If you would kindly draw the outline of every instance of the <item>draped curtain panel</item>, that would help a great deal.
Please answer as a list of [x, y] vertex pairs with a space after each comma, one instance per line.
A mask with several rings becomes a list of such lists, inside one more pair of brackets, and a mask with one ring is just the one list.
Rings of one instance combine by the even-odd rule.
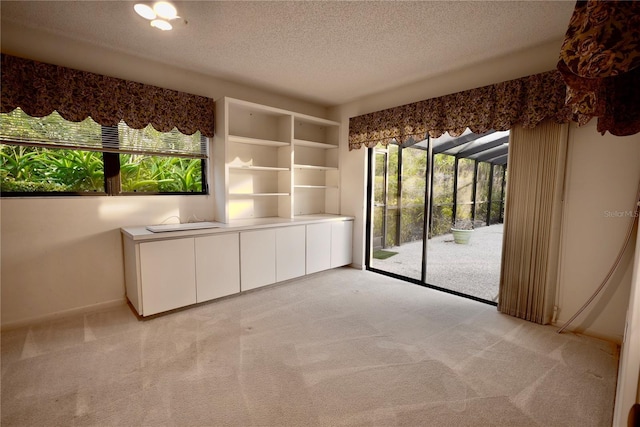
[[520, 125], [512, 127], [510, 136], [508, 167], [507, 194], [503, 240], [503, 247], [498, 309], [504, 313], [538, 323], [545, 324], [551, 321], [557, 274], [560, 239], [561, 213], [567, 143], [568, 125], [546, 121], [533, 129], [527, 129]]
[[482, 133], [492, 130], [507, 130], [518, 124], [526, 128], [533, 128], [545, 119], [551, 119], [561, 124], [571, 119], [571, 110], [565, 104], [566, 86], [559, 71], [555, 70], [547, 72], [413, 103], [351, 118], [349, 126], [349, 150], [364, 147], [373, 147], [379, 144], [386, 145], [394, 140], [402, 144], [410, 140], [420, 141], [426, 138], [427, 133], [434, 139], [447, 132], [452, 136], [459, 136], [468, 128], [477, 133]]
[[141, 129], [150, 124], [159, 132], [168, 132], [176, 127], [182, 134], [191, 135], [197, 131], [208, 137], [214, 137], [214, 101], [210, 98], [58, 66], [2, 54], [1, 63], [1, 87], [0, 112], [7, 113], [19, 107], [29, 115], [35, 117], [44, 117], [56, 111], [66, 120], [78, 122], [90, 117], [98, 123], [105, 126], [116, 126], [122, 119], [130, 128]]
[[640, 1], [602, 1], [590, 0], [577, 2], [562, 45], [558, 69], [562, 74], [567, 85], [567, 103], [572, 109], [574, 120], [584, 126], [593, 116], [598, 118], [597, 129], [603, 134], [607, 131], [614, 135], [623, 136], [640, 132], [640, 53]]

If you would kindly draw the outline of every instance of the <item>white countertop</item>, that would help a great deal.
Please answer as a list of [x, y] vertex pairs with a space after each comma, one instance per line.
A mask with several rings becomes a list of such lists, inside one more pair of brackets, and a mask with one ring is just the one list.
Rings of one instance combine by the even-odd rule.
[[156, 232], [149, 231], [146, 226], [139, 226], [120, 228], [124, 237], [137, 241], [172, 239], [177, 238], [199, 236], [256, 229], [270, 228], [294, 225], [302, 225], [325, 222], [352, 220], [355, 218], [349, 216], [321, 214], [296, 216], [292, 219], [275, 217], [251, 219], [236, 220], [226, 223], [208, 222], [205, 228]]

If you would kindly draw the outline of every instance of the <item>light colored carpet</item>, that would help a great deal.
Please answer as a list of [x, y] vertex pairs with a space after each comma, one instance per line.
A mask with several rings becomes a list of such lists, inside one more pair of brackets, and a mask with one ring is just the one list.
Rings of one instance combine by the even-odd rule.
[[502, 315], [493, 307], [364, 271], [342, 268], [139, 322], [126, 306], [2, 333], [2, 426], [342, 426], [610, 426], [617, 367], [617, 347], [610, 343], [569, 334], [557, 335], [554, 329]]

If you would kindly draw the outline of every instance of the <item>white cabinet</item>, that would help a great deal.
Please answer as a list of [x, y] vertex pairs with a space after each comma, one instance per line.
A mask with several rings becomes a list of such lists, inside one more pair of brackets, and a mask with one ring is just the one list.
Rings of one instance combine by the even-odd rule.
[[276, 231], [272, 229], [249, 231], [240, 233], [240, 255], [241, 277], [241, 290], [244, 291], [271, 284], [276, 282]]
[[353, 225], [353, 221], [342, 221], [340, 222], [335, 222], [331, 224], [331, 268], [347, 265], [352, 262], [352, 245]]
[[233, 220], [271, 217], [292, 218], [296, 215], [324, 213], [339, 214], [338, 140], [340, 123], [250, 102], [225, 97], [216, 102], [216, 133], [213, 146], [213, 179], [216, 197], [216, 220], [225, 223]]
[[317, 224], [311, 224], [306, 226], [306, 273], [309, 274], [329, 269], [331, 265], [331, 235], [332, 223], [319, 223]]
[[353, 221], [340, 221], [336, 222], [331, 222], [306, 225], [306, 274], [310, 274], [321, 271], [350, 264], [352, 261], [352, 245]]
[[195, 230], [153, 233], [142, 227], [122, 228], [123, 240], [126, 296], [140, 316], [147, 316], [253, 289], [351, 263], [351, 243], [353, 224], [351, 218], [323, 215], [298, 218], [290, 221], [276, 220], [260, 220], [247, 224], [226, 227], [217, 231]]
[[226, 234], [152, 241], [137, 243], [129, 239], [125, 239], [124, 246], [126, 290], [128, 299], [141, 316], [147, 316], [201, 302], [240, 292], [239, 261], [239, 232]]
[[141, 292], [141, 315], [147, 316], [196, 303], [194, 238], [187, 238], [141, 243], [139, 248]]
[[239, 233], [232, 233], [228, 234], [214, 235], [195, 238], [196, 272], [196, 288], [197, 302], [202, 302], [240, 292], [239, 237]]
[[306, 249], [305, 244], [306, 240], [305, 225], [280, 228], [276, 229], [276, 281], [280, 282], [305, 275], [305, 257]]

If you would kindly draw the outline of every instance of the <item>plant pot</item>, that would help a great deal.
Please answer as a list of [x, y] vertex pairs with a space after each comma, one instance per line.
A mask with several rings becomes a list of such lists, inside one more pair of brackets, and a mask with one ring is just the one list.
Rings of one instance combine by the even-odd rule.
[[452, 228], [451, 231], [453, 235], [454, 239], [454, 242], [458, 244], [468, 244], [470, 238], [473, 231], [473, 230], [460, 229], [456, 229]]

